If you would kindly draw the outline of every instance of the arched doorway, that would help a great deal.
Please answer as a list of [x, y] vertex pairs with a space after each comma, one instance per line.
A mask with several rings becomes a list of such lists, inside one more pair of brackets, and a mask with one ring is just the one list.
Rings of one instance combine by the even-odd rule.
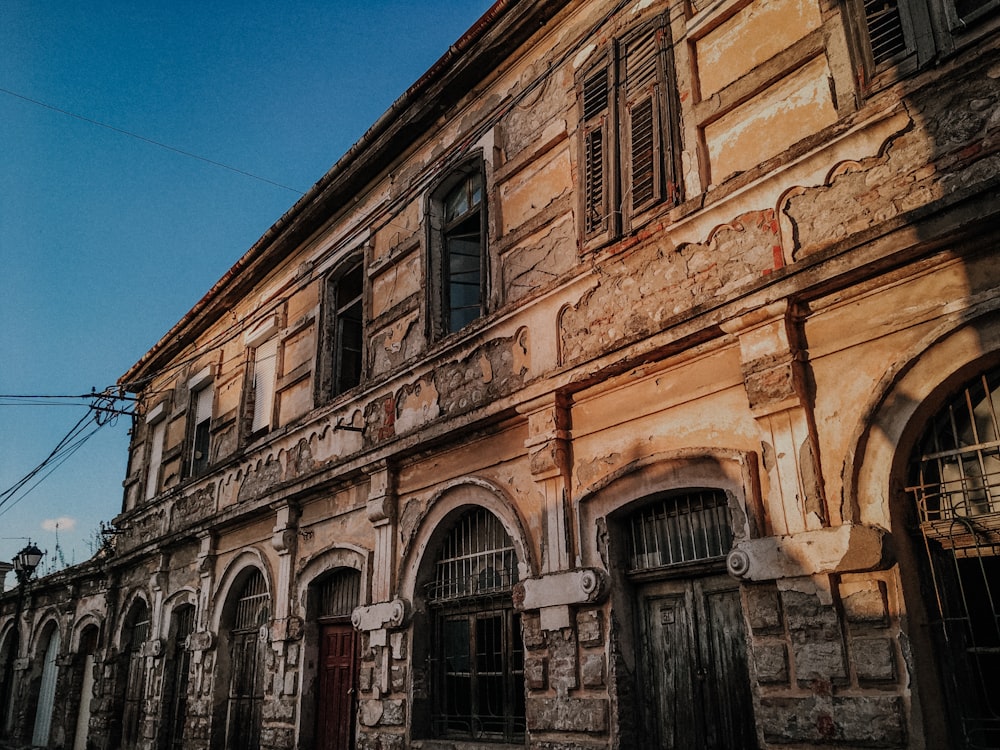
[[16, 657], [19, 643], [18, 632], [16, 623], [7, 629], [0, 644], [0, 737], [9, 737], [13, 727], [14, 709], [16, 689], [16, 674], [14, 668], [14, 661]]
[[950, 398], [927, 423], [909, 459], [907, 495], [909, 506], [904, 516], [910, 519], [925, 596], [925, 604], [934, 642], [953, 744], [966, 749], [1000, 747], [1000, 699], [993, 685], [1000, 668], [1000, 367], [978, 375]]
[[733, 544], [729, 499], [724, 491], [707, 487], [662, 493], [635, 502], [617, 514], [617, 566], [632, 591], [635, 652], [643, 656], [636, 658], [636, 704], [644, 747], [661, 749], [750, 750], [757, 746], [743, 612], [738, 582], [726, 573], [725, 558]]
[[315, 747], [319, 750], [348, 750], [353, 746], [355, 717], [355, 691], [358, 667], [358, 649], [357, 632], [350, 622], [351, 612], [360, 604], [361, 572], [352, 568], [340, 568], [323, 577], [310, 587], [311, 608], [314, 608], [319, 641], [318, 675], [317, 673]]

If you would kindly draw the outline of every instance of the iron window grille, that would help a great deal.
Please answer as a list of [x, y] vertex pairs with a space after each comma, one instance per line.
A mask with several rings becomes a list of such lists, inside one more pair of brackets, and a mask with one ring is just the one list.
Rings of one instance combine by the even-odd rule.
[[730, 514], [727, 496], [722, 490], [702, 489], [664, 497], [632, 513], [628, 519], [626, 542], [629, 572], [641, 572], [702, 561], [725, 558], [731, 548], [733, 537], [729, 520]]
[[523, 741], [526, 731], [523, 645], [519, 615], [513, 609], [511, 591], [517, 580], [516, 556], [511, 540], [497, 518], [484, 509], [475, 509], [463, 515], [454, 526], [439, 550], [434, 579], [427, 586], [427, 599], [431, 609], [432, 637], [430, 664], [432, 677], [432, 731], [439, 737], [515, 742]]
[[995, 675], [1000, 672], [1000, 477], [1000, 368], [981, 375], [941, 409], [928, 426], [911, 459], [913, 483], [907, 490], [914, 503], [933, 593], [929, 608], [951, 712], [956, 742], [965, 748], [995, 748], [1000, 746], [1000, 706], [995, 688]]
[[342, 569], [327, 576], [316, 586], [317, 602], [317, 617], [322, 619], [333, 618], [349, 618], [360, 601], [361, 575], [359, 571], [352, 569]]

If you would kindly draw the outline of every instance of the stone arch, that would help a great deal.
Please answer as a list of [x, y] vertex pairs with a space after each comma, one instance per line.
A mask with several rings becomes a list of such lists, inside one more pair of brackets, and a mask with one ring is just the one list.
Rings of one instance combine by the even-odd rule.
[[1000, 366], [1000, 313], [982, 306], [946, 316], [920, 339], [898, 356], [896, 363], [881, 379], [859, 416], [843, 466], [845, 519], [888, 530], [888, 551], [900, 588], [900, 628], [906, 632], [911, 656], [906, 662], [914, 707], [911, 720], [912, 731], [928, 738], [928, 746], [944, 746], [950, 742], [948, 698], [952, 690], [940, 646], [933, 637], [937, 605], [928, 592], [933, 589], [928, 546], [913, 532], [919, 522], [913, 495], [906, 491], [912, 456], [928, 425], [953, 396], [978, 375]]
[[228, 563], [220, 576], [212, 600], [212, 606], [210, 614], [210, 629], [218, 634], [222, 623], [224, 611], [235, 589], [242, 585], [246, 578], [254, 570], [259, 571], [263, 577], [268, 591], [273, 597], [274, 587], [274, 578], [266, 556], [255, 547], [250, 547], [243, 550]]
[[434, 550], [435, 545], [442, 537], [448, 520], [456, 516], [468, 507], [480, 506], [494, 514], [499, 520], [510, 537], [515, 548], [518, 560], [518, 573], [520, 580], [537, 574], [538, 567], [522, 518], [508, 496], [500, 487], [489, 481], [478, 477], [466, 477], [446, 483], [431, 498], [424, 514], [412, 535], [403, 556], [401, 568], [403, 572], [398, 585], [399, 596], [412, 600], [415, 594], [420, 570], [425, 564], [428, 549]]
[[844, 519], [892, 530], [890, 512], [891, 500], [906, 463], [924, 425], [946, 396], [976, 373], [1000, 363], [1000, 316], [992, 312], [976, 320], [960, 321], [949, 320], [938, 326], [899, 358], [897, 366], [887, 371], [876, 387], [857, 424], [842, 468], [844, 479]]
[[[371, 601], [371, 578], [372, 552], [357, 545], [339, 544], [311, 556], [297, 576], [297, 609], [302, 625], [301, 653], [302, 667], [299, 671], [302, 699], [300, 703], [298, 738], [301, 747], [319, 745], [320, 738], [343, 730], [331, 730], [333, 726], [340, 726], [345, 715], [354, 716], [357, 704], [353, 692], [344, 696], [343, 689], [332, 685], [354, 684], [359, 667], [358, 635], [350, 621], [348, 612], [337, 612], [338, 617], [320, 618], [319, 588], [326, 582], [345, 573], [355, 574], [358, 578], [357, 605], [365, 605]], [[324, 656], [324, 648], [330, 648], [326, 653], [352, 654], [350, 660], [339, 661], [332, 669], [338, 675], [350, 675], [342, 681], [323, 679], [324, 670], [330, 668]], [[349, 587], [340, 592], [353, 593], [353, 588]]]
[[85, 613], [76, 620], [72, 627], [67, 651], [71, 653], [78, 653], [82, 644], [81, 640], [85, 632], [90, 628], [96, 628], [98, 635], [98, 646], [103, 639], [105, 622], [104, 618], [92, 613]]
[[714, 448], [694, 448], [655, 454], [628, 464], [617, 471], [584, 489], [575, 503], [581, 559], [584, 565], [609, 569], [606, 550], [602, 550], [602, 534], [606, 535], [606, 520], [628, 506], [652, 495], [694, 487], [711, 487], [725, 491], [729, 502], [732, 527], [736, 541], [758, 537], [763, 530], [763, 507], [761, 498], [757, 455], [751, 452]]

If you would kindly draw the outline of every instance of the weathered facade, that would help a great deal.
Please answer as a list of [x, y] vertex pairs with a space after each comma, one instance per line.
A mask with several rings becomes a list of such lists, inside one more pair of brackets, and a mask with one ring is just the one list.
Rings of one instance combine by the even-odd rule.
[[499, 0], [119, 383], [140, 398], [114, 553], [4, 595], [0, 633], [7, 740], [62, 748], [534, 748], [1000, 747], [1000, 716], [989, 686], [997, 660], [997, 529], [1000, 524], [1000, 270], [996, 251], [1000, 225], [1000, 72], [998, 0], [719, 0], [522, 2]]

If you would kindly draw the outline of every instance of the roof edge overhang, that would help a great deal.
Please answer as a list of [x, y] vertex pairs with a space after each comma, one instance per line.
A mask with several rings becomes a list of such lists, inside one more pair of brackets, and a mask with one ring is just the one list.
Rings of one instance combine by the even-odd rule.
[[499, 0], [415, 82], [411, 85], [311, 189], [286, 212], [257, 241], [161, 339], [118, 380], [118, 385], [133, 393], [142, 390], [141, 382], [190, 344], [265, 276], [276, 264], [319, 229], [390, 164], [424, 135], [443, 112], [458, 102], [497, 68], [498, 64], [547, 23], [569, 0], [536, 3], [529, 0]]

